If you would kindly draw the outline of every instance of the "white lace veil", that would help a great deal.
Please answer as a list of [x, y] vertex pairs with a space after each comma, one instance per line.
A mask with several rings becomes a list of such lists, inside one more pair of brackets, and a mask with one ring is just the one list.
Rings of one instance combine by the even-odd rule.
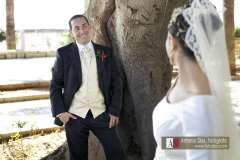
[[208, 79], [211, 89], [212, 94], [218, 98], [220, 102], [219, 110], [224, 116], [224, 122], [223, 127], [225, 132], [223, 136], [226, 136], [230, 137], [230, 149], [225, 151], [224, 158], [225, 156], [225, 160], [240, 160], [240, 144], [239, 135], [237, 131], [237, 126], [234, 120], [234, 115], [231, 102], [228, 84], [231, 79], [230, 74], [229, 63], [228, 58], [228, 54], [226, 46], [225, 31], [216, 9], [214, 5], [210, 1], [206, 0], [193, 0], [190, 7], [183, 10], [183, 16], [190, 26], [187, 31], [185, 37], [185, 42], [189, 48], [193, 51], [196, 59], [203, 72], [207, 75]]

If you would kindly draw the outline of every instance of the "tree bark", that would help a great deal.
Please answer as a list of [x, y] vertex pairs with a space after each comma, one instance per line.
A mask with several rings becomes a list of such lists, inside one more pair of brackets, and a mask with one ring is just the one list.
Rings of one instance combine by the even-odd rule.
[[14, 0], [6, 0], [6, 30], [7, 28], [6, 33], [6, 39], [7, 49], [10, 50], [14, 50], [16, 49], [15, 32], [14, 15]]
[[[91, 0], [88, 8], [85, 14], [93, 25], [92, 38], [94, 42], [112, 47], [114, 53], [116, 57], [121, 73], [123, 84], [123, 102], [118, 130], [127, 152], [129, 160], [135, 160], [139, 159], [146, 160], [153, 160], [156, 148], [156, 143], [153, 136], [152, 119], [152, 113], [154, 108], [165, 95], [171, 84], [172, 72], [172, 67], [169, 62], [165, 48], [165, 42], [167, 35], [167, 28], [173, 9], [184, 4], [188, 0], [137, 0]], [[89, 155], [102, 152], [101, 147], [98, 147], [101, 151], [89, 149]], [[95, 145], [99, 146], [100, 143], [95, 141], [90, 148]], [[98, 160], [106, 158], [98, 156]], [[92, 134], [89, 139], [95, 138]]]
[[234, 0], [224, 0], [223, 2], [224, 8], [225, 6], [227, 10], [225, 11], [223, 15], [224, 19], [225, 32], [226, 36], [226, 41], [228, 53], [229, 59], [230, 69], [231, 75], [236, 75], [236, 71], [235, 56], [235, 45], [234, 38], [235, 40], [234, 33]]
[[156, 144], [153, 136], [152, 121], [152, 113], [154, 108], [157, 104], [165, 95], [170, 86], [172, 75], [172, 68], [170, 65], [165, 49], [165, 42], [167, 35], [167, 28], [173, 9], [183, 4], [184, 0], [180, 1], [174, 0], [169, 1], [159, 0], [140, 0], [136, 1], [132, 0], [116, 0], [115, 3], [116, 6], [113, 14], [108, 22], [108, 31], [111, 44], [115, 54], [117, 55], [122, 74], [124, 93], [123, 107], [121, 117], [121, 122], [119, 126], [119, 131], [125, 145], [130, 146], [137, 146], [135, 151], [141, 151], [141, 159], [146, 160], [153, 159], [156, 147]]

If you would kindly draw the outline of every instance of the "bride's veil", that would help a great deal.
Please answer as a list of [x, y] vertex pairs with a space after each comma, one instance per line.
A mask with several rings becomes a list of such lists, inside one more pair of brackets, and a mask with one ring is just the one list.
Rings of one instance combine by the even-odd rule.
[[197, 61], [203, 71], [207, 75], [211, 90], [212, 94], [218, 98], [220, 102], [219, 110], [224, 116], [223, 128], [224, 130], [224, 136], [230, 137], [230, 150], [225, 150], [224, 154], [225, 160], [240, 160], [240, 144], [239, 135], [237, 131], [237, 126], [234, 120], [234, 115], [231, 102], [228, 84], [231, 81], [229, 65], [228, 56], [226, 45], [225, 33], [224, 26], [221, 21], [214, 5], [210, 1], [206, 0], [193, 0], [190, 7], [183, 10], [183, 16], [190, 26], [187, 31], [185, 38], [185, 42], [189, 48], [193, 51]]

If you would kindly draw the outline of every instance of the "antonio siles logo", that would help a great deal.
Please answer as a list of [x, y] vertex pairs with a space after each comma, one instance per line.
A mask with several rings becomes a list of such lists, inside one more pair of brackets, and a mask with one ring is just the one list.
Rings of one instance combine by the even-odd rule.
[[180, 146], [180, 139], [178, 138], [166, 138], [166, 148], [179, 148]]

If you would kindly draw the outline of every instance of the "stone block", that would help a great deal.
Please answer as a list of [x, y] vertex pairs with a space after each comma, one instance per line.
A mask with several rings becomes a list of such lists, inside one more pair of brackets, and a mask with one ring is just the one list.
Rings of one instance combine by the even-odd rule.
[[46, 53], [47, 57], [55, 57], [56, 55], [56, 51], [54, 50], [50, 50], [52, 51], [47, 51]]
[[5, 58], [8, 59], [15, 59], [16, 57], [16, 53], [7, 53], [6, 55], [5, 53]]
[[0, 59], [5, 59], [5, 54], [0, 53]]
[[19, 58], [17, 59], [21, 58], [25, 58], [24, 52], [23, 51], [19, 51], [17, 52], [16, 53], [16, 58]]
[[45, 51], [26, 51], [25, 54], [25, 58], [29, 58], [42, 57], [46, 57], [46, 55]]

